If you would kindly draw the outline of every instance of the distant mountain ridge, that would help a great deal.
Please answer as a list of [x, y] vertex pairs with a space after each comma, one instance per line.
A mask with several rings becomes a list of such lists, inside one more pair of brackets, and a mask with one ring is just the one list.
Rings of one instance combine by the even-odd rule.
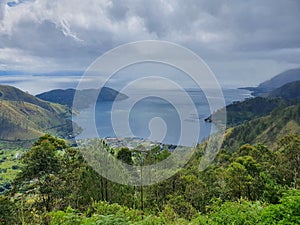
[[[265, 93], [260, 92], [261, 95], [241, 102], [236, 102], [227, 106], [226, 108], [227, 118], [227, 124], [229, 127], [226, 132], [223, 144], [223, 148], [229, 151], [233, 151], [243, 144], [248, 144], [261, 143], [270, 147], [276, 147], [276, 141], [290, 134], [300, 135], [300, 79], [297, 80], [300, 69], [292, 72], [295, 75], [286, 79], [287, 74], [291, 74], [291, 71], [276, 76], [269, 81], [263, 83], [258, 87], [267, 87], [270, 89], [264, 88]], [[213, 115], [206, 119], [207, 121], [211, 122], [212, 118], [218, 118], [218, 111]], [[283, 82], [286, 83], [281, 86], [274, 89], [273, 88]], [[272, 90], [267, 93], [266, 90]], [[286, 82], [292, 80], [292, 82]]]
[[83, 108], [87, 107], [92, 104], [90, 96], [98, 95], [99, 94], [98, 100], [99, 101], [106, 101], [123, 100], [127, 98], [128, 98], [128, 96], [117, 91], [111, 88], [105, 87], [103, 87], [100, 92], [100, 95], [99, 90], [95, 89], [88, 89], [82, 90], [68, 89], [62, 90], [64, 89], [57, 89], [46, 92], [36, 95], [37, 98], [47, 101], [60, 104], [65, 105], [72, 107], [75, 94], [77, 91], [78, 102], [81, 108]]
[[271, 91], [284, 85], [291, 82], [295, 81], [300, 80], [300, 68], [295, 68], [297, 69], [292, 69], [285, 71], [262, 83], [257, 87], [260, 89], [262, 89], [267, 91]]
[[[295, 81], [286, 84], [280, 87], [275, 89], [268, 93], [265, 93], [257, 97], [247, 99], [243, 101], [239, 102], [235, 102], [226, 106], [227, 124], [228, 127], [236, 126], [248, 121], [267, 115], [277, 108], [282, 107], [286, 107], [292, 105], [300, 99], [300, 81]], [[219, 111], [221, 113], [223, 109], [217, 110], [217, 112], [205, 119], [206, 122], [213, 122], [213, 117], [217, 120]]]
[[294, 68], [296, 69], [291, 69], [283, 72], [264, 82], [263, 82], [256, 87], [250, 87], [242, 88], [249, 90], [253, 92], [252, 94], [255, 96], [264, 95], [262, 94], [268, 93], [288, 83], [289, 83], [300, 80], [300, 68]]
[[300, 98], [300, 80], [296, 80], [298, 81], [291, 82], [284, 85], [272, 91], [265, 95], [265, 97], [272, 98], [278, 98], [291, 99], [295, 99]]
[[37, 138], [45, 133], [48, 133], [65, 138], [73, 134], [72, 122], [66, 118], [71, 116], [71, 111], [69, 107], [44, 101], [37, 98], [14, 87], [5, 85], [0, 85], [0, 140], [9, 140], [13, 141], [18, 140], [32, 140]]

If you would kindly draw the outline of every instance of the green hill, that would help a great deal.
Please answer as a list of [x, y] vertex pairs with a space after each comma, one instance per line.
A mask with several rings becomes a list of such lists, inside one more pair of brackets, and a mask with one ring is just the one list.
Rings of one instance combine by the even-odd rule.
[[283, 86], [276, 89], [267, 94], [266, 93], [266, 97], [273, 98], [278, 98], [291, 99], [295, 99], [300, 98], [300, 79], [299, 81], [295, 81], [284, 85]]
[[[295, 81], [284, 85], [268, 93], [266, 93], [261, 96], [250, 98], [240, 102], [238, 101], [226, 106], [227, 122], [228, 127], [236, 126], [248, 121], [267, 115], [277, 108], [280, 107], [285, 107], [294, 104], [300, 97], [300, 81]], [[213, 114], [214, 118], [218, 118], [217, 114], [223, 110], [220, 110]], [[208, 122], [212, 122], [212, 116], [205, 119]]]
[[0, 100], [10, 101], [14, 101], [25, 102], [33, 104], [38, 106], [47, 110], [52, 110], [51, 106], [46, 102], [39, 99], [33, 96], [14, 87], [6, 85], [1, 85], [0, 83]]
[[[57, 90], [52, 90], [35, 96], [39, 98], [46, 101], [57, 103], [71, 107], [72, 107], [73, 103], [73, 101], [76, 91], [75, 89], [68, 89], [64, 90], [60, 89], [55, 89]], [[103, 87], [100, 92], [98, 99], [98, 101], [107, 101], [122, 100], [128, 98], [128, 96], [108, 87]], [[84, 90], [77, 90], [77, 94], [79, 102], [78, 102], [81, 107], [83, 108], [87, 107], [93, 103], [93, 102], [90, 101], [90, 96], [93, 96], [99, 93], [97, 89], [86, 89]]]
[[276, 145], [276, 141], [287, 135], [292, 134], [300, 134], [300, 101], [299, 101], [293, 105], [287, 106], [282, 106], [277, 108], [269, 114], [265, 116], [251, 120], [233, 128], [229, 128], [226, 133], [225, 138], [223, 145], [226, 149], [233, 150], [237, 148], [237, 147], [247, 143], [252, 144], [257, 143], [261, 143], [266, 145], [270, 147], [274, 147]]
[[[225, 140], [223, 144], [225, 148], [233, 151], [240, 146], [247, 143], [251, 144], [260, 142], [272, 148], [276, 145], [276, 141], [289, 134], [300, 134], [300, 94], [299, 90], [300, 86], [300, 81], [295, 81], [284, 85], [270, 92], [263, 95], [265, 97], [256, 97], [240, 102], [236, 102], [227, 106], [226, 108], [227, 118], [227, 126], [230, 127], [227, 131]], [[205, 120], [213, 123], [212, 119], [217, 120], [219, 112], [223, 112], [220, 110]]]
[[30, 140], [35, 139], [45, 133], [49, 133], [64, 137], [72, 134], [72, 122], [66, 118], [71, 115], [70, 109], [66, 106], [47, 102], [39, 99], [14, 87], [4, 85], [0, 85], [0, 140]]
[[242, 102], [236, 102], [227, 106], [226, 108], [227, 118], [227, 122], [228, 126], [235, 126], [259, 117], [264, 116], [270, 113], [275, 109], [280, 106], [288, 105], [287, 104], [287, 102], [282, 99], [276, 98], [277, 99], [272, 99], [260, 97], [255, 97], [257, 98], [248, 99]]
[[294, 68], [296, 69], [292, 69], [285, 71], [262, 83], [256, 88], [263, 90], [264, 90], [268, 92], [280, 87], [288, 83], [295, 81], [300, 80], [300, 68]]

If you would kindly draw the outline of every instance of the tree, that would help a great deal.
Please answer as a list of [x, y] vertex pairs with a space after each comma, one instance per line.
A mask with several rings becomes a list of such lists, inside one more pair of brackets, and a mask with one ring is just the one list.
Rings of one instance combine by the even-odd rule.
[[23, 165], [21, 173], [17, 177], [14, 183], [13, 191], [16, 192], [31, 193], [36, 196], [36, 204], [38, 209], [42, 211], [50, 212], [54, 206], [54, 200], [56, 195], [58, 195], [58, 190], [61, 183], [58, 177], [61, 167], [60, 159], [56, 151], [55, 145], [52, 139], [48, 139], [45, 135], [36, 142], [30, 150], [26, 153], [22, 159]]
[[279, 165], [283, 178], [287, 183], [289, 185], [291, 184], [294, 189], [295, 187], [295, 189], [299, 187], [300, 179], [300, 136], [292, 135], [288, 135], [280, 140], [278, 144], [278, 155]]
[[260, 190], [259, 178], [260, 166], [251, 156], [242, 156], [244, 157], [239, 157], [233, 162], [229, 165], [226, 171], [228, 180], [228, 184], [231, 189], [232, 196], [236, 198], [246, 197], [250, 200], [255, 200], [259, 198]]
[[133, 163], [132, 156], [132, 152], [127, 148], [124, 147], [120, 149], [117, 154], [117, 159], [118, 159], [130, 165], [134, 164]]
[[275, 224], [284, 225], [286, 224], [295, 225], [300, 223], [300, 191], [298, 190], [290, 190], [281, 198], [280, 203], [281, 204], [271, 205], [267, 207], [267, 208], [263, 210], [262, 215], [262, 224]]

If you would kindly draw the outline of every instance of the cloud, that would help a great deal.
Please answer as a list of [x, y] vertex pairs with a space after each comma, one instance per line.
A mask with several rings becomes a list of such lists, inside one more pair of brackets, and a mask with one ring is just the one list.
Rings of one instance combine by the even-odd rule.
[[[249, 1], [216, 1], [194, 0], [155, 0], [151, 1], [143, 0], [126, 0], [122, 1], [112, 0], [87, 0], [83, 2], [79, 0], [18, 0], [14, 1], [0, 1], [0, 70], [50, 70], [83, 70], [99, 56], [110, 49], [124, 43], [147, 39], [155, 39], [175, 42], [191, 49], [201, 56], [219, 76], [235, 76], [239, 79], [240, 74], [251, 75], [246, 69], [253, 66], [253, 62], [259, 62], [255, 70], [261, 80], [269, 77], [271, 73], [280, 71], [287, 68], [300, 65], [300, 28], [299, 24], [300, 18], [300, 2], [295, 0], [278, 0], [275, 5], [273, 0], [261, 1], [257, 0]], [[266, 73], [273, 65], [277, 65], [275, 69]], [[232, 66], [236, 64], [236, 70]]]

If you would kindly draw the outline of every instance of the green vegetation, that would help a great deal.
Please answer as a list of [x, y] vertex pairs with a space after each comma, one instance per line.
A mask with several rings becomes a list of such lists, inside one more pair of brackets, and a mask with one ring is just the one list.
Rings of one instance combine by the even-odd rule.
[[239, 125], [247, 121], [248, 121], [267, 115], [273, 111], [274, 109], [288, 105], [287, 102], [282, 99], [276, 98], [277, 99], [272, 99], [260, 97], [258, 97], [254, 98], [248, 99], [242, 102], [236, 102], [227, 106], [226, 109], [227, 121], [227, 125], [230, 126], [234, 126]]
[[[229, 106], [228, 115], [230, 127], [225, 134], [225, 140], [221, 149], [214, 161], [205, 171], [199, 171], [199, 165], [207, 143], [198, 145], [192, 158], [178, 173], [166, 180], [150, 186], [128, 186], [115, 183], [98, 174], [84, 159], [90, 155], [76, 147], [72, 147], [65, 141], [47, 134], [42, 136], [27, 148], [29, 141], [0, 141], [0, 148], [0, 217], [0, 224], [51, 224], [55, 225], [92, 224], [235, 224], [300, 224], [300, 101], [287, 93], [287, 99], [279, 94], [274, 98], [254, 98]], [[42, 104], [31, 102], [37, 100], [32, 96], [23, 95], [21, 102], [16, 100], [20, 93], [9, 86], [0, 90], [0, 106], [3, 110], [1, 132], [11, 133], [9, 137], [21, 137], [25, 139], [32, 135], [39, 135], [54, 123], [62, 124], [61, 117], [54, 117], [59, 114], [66, 116], [66, 107], [38, 100]], [[93, 139], [88, 141], [88, 148], [102, 160], [95, 162], [101, 164], [114, 157], [128, 164], [137, 166], [154, 164], [168, 157], [171, 153], [157, 146], [147, 151], [141, 145], [132, 150], [124, 147], [119, 149], [110, 147], [103, 140]], [[118, 177], [124, 180], [125, 174], [119, 173]], [[103, 157], [105, 151], [109, 153], [107, 158]], [[30, 118], [29, 111], [36, 114]], [[46, 109], [43, 104], [51, 107]], [[113, 168], [106, 167], [107, 171]], [[136, 173], [141, 172], [137, 168]]]
[[227, 149], [233, 151], [238, 147], [242, 145], [247, 143], [254, 144], [259, 142], [264, 144], [270, 147], [276, 147], [276, 141], [282, 138], [288, 134], [300, 134], [300, 103], [297, 103], [294, 105], [283, 107], [279, 107], [274, 110], [269, 115], [252, 120], [244, 123], [236, 127], [228, 129], [223, 146]]
[[67, 119], [71, 114], [69, 107], [43, 101], [16, 88], [8, 86], [0, 85], [0, 92], [2, 93], [0, 97], [0, 140], [8, 140], [12, 141], [23, 140], [34, 140], [45, 133], [49, 133], [67, 138], [72, 132], [72, 122]]
[[[281, 87], [277, 88], [270, 92], [264, 94], [259, 97], [251, 98], [241, 101], [234, 102], [226, 107], [227, 122], [227, 126], [231, 127], [243, 124], [245, 122], [253, 120], [260, 117], [269, 115], [272, 111], [277, 110], [284, 110], [284, 108], [294, 105], [300, 102], [300, 90], [299, 92], [300, 85], [300, 81], [294, 81], [286, 84]], [[223, 113], [225, 109], [220, 109], [212, 115], [205, 119], [205, 121], [210, 122], [217, 122], [219, 113]]]
[[276, 89], [265, 95], [266, 97], [273, 98], [294, 99], [300, 98], [300, 90], [299, 92], [300, 85], [300, 81], [296, 81], [283, 85], [283, 86]]
[[[200, 172], [198, 168], [205, 145], [199, 146], [189, 163], [179, 172], [169, 179], [157, 184], [143, 187], [131, 187], [114, 183], [96, 173], [85, 161], [78, 149], [68, 146], [63, 140], [46, 135], [34, 143], [30, 150], [25, 153], [21, 160], [22, 164], [18, 173], [12, 184], [12, 189], [0, 198], [0, 224], [7, 224], [299, 224], [300, 220], [300, 166], [300, 136], [289, 135], [279, 140], [276, 148], [268, 148], [262, 144], [250, 145], [244, 145], [232, 152], [222, 149], [213, 163], [206, 171]], [[108, 151], [112, 156], [129, 163], [138, 165], [138, 150], [130, 152], [127, 148], [117, 149], [112, 149], [100, 140], [93, 140], [97, 147]], [[157, 147], [147, 152], [143, 152], [145, 163], [150, 164], [154, 163], [156, 158], [163, 159], [169, 155]]]

